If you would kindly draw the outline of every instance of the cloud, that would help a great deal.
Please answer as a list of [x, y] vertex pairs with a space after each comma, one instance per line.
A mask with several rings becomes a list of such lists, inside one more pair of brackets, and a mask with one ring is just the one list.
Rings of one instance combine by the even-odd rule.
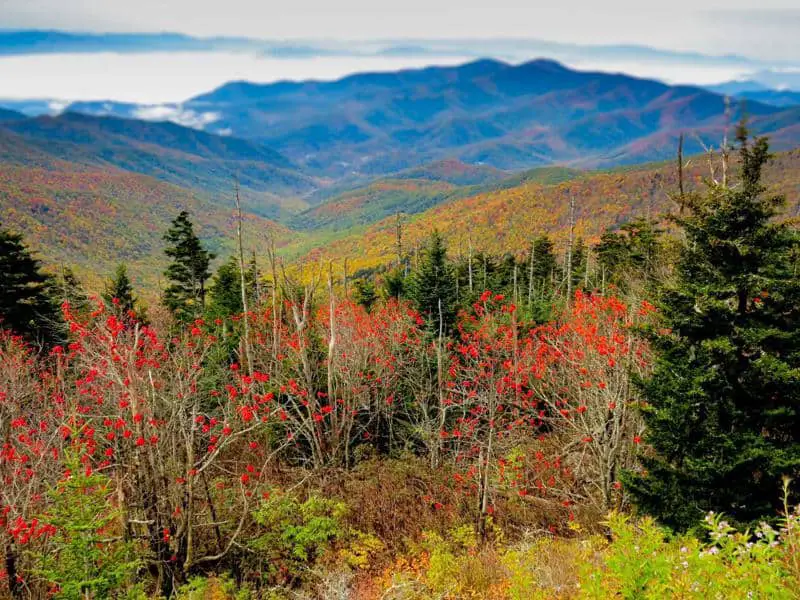
[[133, 117], [137, 119], [152, 121], [170, 121], [186, 127], [198, 129], [203, 129], [212, 123], [221, 119], [219, 113], [211, 112], [200, 112], [190, 109], [186, 109], [179, 105], [153, 105], [138, 107], [133, 111]]

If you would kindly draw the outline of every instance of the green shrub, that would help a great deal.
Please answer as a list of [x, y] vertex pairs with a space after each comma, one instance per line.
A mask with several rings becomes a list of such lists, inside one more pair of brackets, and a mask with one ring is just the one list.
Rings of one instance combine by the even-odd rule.
[[262, 529], [261, 534], [250, 543], [250, 547], [261, 555], [268, 563], [268, 577], [275, 579], [279, 574], [281, 579], [290, 581], [300, 576], [305, 569], [312, 567], [316, 560], [331, 547], [332, 543], [344, 536], [346, 531], [342, 523], [347, 511], [346, 505], [342, 502], [313, 495], [302, 502], [290, 495], [280, 492], [273, 492], [267, 500], [263, 502], [253, 515], [256, 522]]
[[74, 456], [70, 463], [72, 475], [64, 479], [50, 492], [51, 502], [46, 513], [40, 516], [40, 521], [51, 524], [55, 529], [47, 548], [33, 558], [37, 576], [50, 583], [56, 591], [53, 597], [68, 600], [85, 600], [91, 598], [130, 598], [141, 594], [131, 583], [140, 563], [132, 543], [122, 538], [118, 521], [119, 512], [110, 501], [113, 493], [111, 480], [102, 474], [86, 472]]

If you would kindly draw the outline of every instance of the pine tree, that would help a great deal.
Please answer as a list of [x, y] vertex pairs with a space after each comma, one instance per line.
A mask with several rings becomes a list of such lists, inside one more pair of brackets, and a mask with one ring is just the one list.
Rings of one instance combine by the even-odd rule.
[[205, 284], [210, 276], [209, 265], [215, 256], [203, 248], [186, 211], [182, 211], [175, 219], [164, 238], [168, 245], [164, 253], [173, 260], [164, 273], [171, 283], [164, 293], [164, 303], [178, 319], [193, 319], [204, 311], [206, 291]]
[[398, 300], [403, 297], [405, 293], [406, 283], [402, 268], [395, 268], [386, 274], [383, 281], [383, 294], [386, 299], [393, 299]]
[[442, 237], [438, 231], [434, 231], [423, 253], [419, 266], [412, 275], [408, 284], [408, 296], [433, 329], [438, 329], [440, 320], [446, 332], [455, 320], [456, 312], [456, 285], [452, 265], [448, 262], [446, 246]]
[[223, 317], [240, 314], [243, 309], [241, 291], [241, 281], [238, 260], [233, 256], [229, 261], [225, 262], [218, 268], [209, 291], [210, 304], [209, 309], [214, 315]]
[[116, 306], [121, 313], [126, 315], [136, 311], [136, 306], [137, 300], [134, 293], [131, 281], [128, 275], [126, 265], [121, 263], [116, 269], [114, 274], [106, 285], [106, 289], [103, 295], [105, 301]]
[[45, 344], [54, 343], [60, 340], [63, 334], [60, 312], [52, 294], [53, 280], [42, 272], [39, 261], [32, 256], [20, 235], [0, 229], [0, 327], [10, 329], [36, 343]]
[[359, 304], [365, 308], [367, 312], [370, 312], [378, 298], [374, 283], [368, 279], [359, 279], [354, 282], [354, 300]]
[[62, 266], [55, 288], [56, 297], [60, 303], [67, 302], [70, 306], [72, 313], [85, 318], [92, 310], [88, 295], [81, 282], [70, 267], [66, 266]]
[[655, 272], [660, 248], [660, 237], [662, 232], [646, 219], [637, 219], [621, 225], [617, 230], [604, 232], [599, 243], [595, 249], [600, 266], [604, 271], [607, 280], [624, 287], [634, 278], [649, 280]]
[[[572, 251], [571, 268], [571, 279], [572, 277], [571, 289], [575, 290], [579, 289], [583, 286], [586, 275], [587, 263], [587, 249], [583, 238], [579, 237], [575, 240]], [[564, 279], [568, 275], [564, 272]]]
[[536, 238], [533, 243], [533, 254], [534, 258], [533, 271], [533, 280], [536, 287], [550, 284], [550, 280], [556, 268], [556, 259], [554, 251], [554, 245], [551, 239], [545, 235], [541, 235]]
[[740, 181], [733, 187], [711, 184], [706, 194], [687, 198], [688, 216], [676, 218], [687, 236], [677, 266], [676, 281], [661, 290], [659, 306], [664, 322], [652, 341], [657, 355], [652, 376], [642, 383], [648, 441], [655, 453], [643, 456], [643, 473], [626, 476], [626, 482], [640, 508], [673, 527], [685, 530], [698, 522], [706, 511], [724, 512], [740, 524], [777, 516], [782, 477], [800, 475], [800, 286], [793, 274], [793, 256], [800, 242], [794, 230], [774, 220], [784, 198], [766, 194], [760, 175], [769, 156], [767, 142], [762, 137], [749, 146], [743, 126], [740, 130]]

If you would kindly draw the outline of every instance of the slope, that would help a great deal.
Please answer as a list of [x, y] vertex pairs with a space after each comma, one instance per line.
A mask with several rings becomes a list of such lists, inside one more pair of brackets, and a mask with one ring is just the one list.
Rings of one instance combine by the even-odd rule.
[[[213, 251], [223, 257], [233, 253], [235, 226], [230, 208], [221, 207], [208, 196], [145, 176], [112, 169], [77, 168], [66, 163], [61, 170], [5, 165], [0, 170], [0, 212], [3, 216], [3, 225], [22, 233], [48, 266], [56, 270], [62, 264], [73, 265], [95, 286], [121, 261], [126, 262], [137, 282], [154, 290], [165, 264], [161, 237], [180, 210], [190, 211], [202, 237]], [[289, 234], [282, 226], [256, 215], [246, 214], [245, 230], [248, 243], [263, 253], [268, 235], [283, 236]]]
[[299, 172], [293, 164], [280, 154], [260, 144], [235, 138], [220, 136], [166, 122], [150, 122], [109, 117], [95, 117], [72, 113], [66, 113], [60, 116], [8, 121], [0, 124], [0, 130], [16, 135], [23, 144], [17, 152], [5, 152], [2, 160], [24, 166], [42, 160], [42, 155], [91, 167], [112, 167], [152, 176], [165, 181], [211, 193], [230, 195], [235, 176], [249, 192], [249, 209], [263, 216], [276, 217], [288, 210], [293, 212], [305, 204], [299, 197], [315, 188], [316, 180]]
[[[563, 251], [568, 231], [570, 196], [576, 199], [576, 235], [594, 242], [603, 230], [647, 214], [655, 216], [676, 208], [668, 194], [677, 189], [677, 177], [672, 162], [641, 167], [585, 174], [557, 184], [530, 182], [505, 189], [470, 196], [440, 205], [417, 215], [403, 218], [402, 245], [412, 255], [423, 245], [433, 229], [438, 229], [448, 240], [451, 256], [465, 256], [470, 243], [475, 251], [526, 253], [531, 238], [541, 233], [551, 233]], [[324, 238], [324, 243], [313, 244], [313, 237], [296, 241], [285, 248], [285, 252], [302, 264], [347, 260], [351, 272], [363, 272], [391, 264], [396, 258], [396, 219], [391, 217], [367, 227], [358, 228], [338, 239]], [[788, 195], [788, 217], [800, 217], [800, 149], [778, 154], [765, 171], [772, 190]], [[691, 160], [685, 173], [688, 188], [701, 185], [708, 174], [708, 167], [702, 156]]]
[[356, 226], [370, 224], [397, 213], [408, 215], [416, 214], [443, 203], [483, 193], [517, 186], [525, 182], [536, 182], [546, 184], [560, 183], [581, 175], [582, 171], [560, 167], [539, 167], [511, 175], [484, 167], [473, 167], [457, 161], [442, 161], [411, 170], [336, 194], [324, 201], [291, 218], [288, 222], [291, 226], [298, 229], [340, 231]]

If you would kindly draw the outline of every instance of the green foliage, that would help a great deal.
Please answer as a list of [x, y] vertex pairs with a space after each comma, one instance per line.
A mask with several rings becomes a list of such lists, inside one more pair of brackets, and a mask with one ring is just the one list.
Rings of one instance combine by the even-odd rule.
[[617, 230], [604, 232], [599, 243], [595, 249], [599, 263], [608, 281], [622, 287], [626, 288], [632, 279], [638, 277], [647, 280], [651, 278], [659, 261], [659, 252], [661, 248], [660, 238], [662, 231], [654, 226], [649, 220], [637, 219], [621, 225]]
[[654, 600], [669, 597], [694, 598], [793, 598], [792, 582], [784, 563], [788, 547], [779, 543], [776, 532], [764, 524], [753, 536], [737, 533], [720, 516], [708, 515], [705, 523], [712, 541], [707, 546], [690, 536], [671, 538], [648, 517], [637, 523], [620, 514], [611, 514], [608, 524], [613, 540], [602, 554], [601, 565], [586, 561], [581, 568], [579, 597], [603, 599], [612, 597], [629, 599]]
[[541, 235], [534, 240], [531, 251], [533, 260], [532, 276], [534, 287], [540, 289], [548, 286], [556, 269], [556, 259], [554, 249], [554, 244], [551, 238], [546, 235]]
[[385, 275], [383, 283], [383, 293], [385, 298], [398, 300], [404, 297], [406, 289], [406, 280], [404, 276], [402, 268], [394, 268]]
[[196, 576], [189, 579], [188, 583], [181, 586], [176, 590], [175, 595], [176, 600], [205, 600], [209, 598], [216, 598], [228, 600], [249, 600], [254, 597], [248, 586], [239, 587], [230, 577], [223, 575], [218, 577], [208, 577]]
[[22, 236], [0, 228], [0, 327], [7, 328], [25, 336], [30, 340], [42, 344], [52, 343], [61, 338], [61, 317], [56, 303], [52, 296], [52, 279], [42, 272], [39, 261], [33, 257], [23, 241]]
[[81, 282], [70, 267], [62, 266], [53, 289], [53, 294], [61, 303], [68, 302], [73, 313], [85, 318], [92, 310], [88, 295]]
[[376, 291], [374, 283], [368, 279], [359, 279], [354, 282], [354, 301], [362, 306], [369, 312], [378, 299], [377, 291]]
[[347, 533], [342, 521], [347, 513], [347, 506], [342, 502], [313, 495], [302, 502], [289, 494], [274, 492], [253, 514], [254, 519], [261, 528], [262, 533], [249, 544], [253, 549], [261, 553], [269, 562], [271, 575], [275, 576], [282, 571], [292, 577], [298, 577], [302, 570], [316, 561], [332, 544]]
[[449, 330], [455, 320], [456, 312], [456, 284], [452, 266], [447, 257], [447, 250], [443, 237], [435, 230], [429, 240], [418, 267], [411, 276], [408, 283], [407, 295], [420, 313], [426, 317], [431, 329], [438, 330], [441, 323], [445, 331]]
[[127, 266], [122, 262], [117, 268], [113, 276], [107, 284], [103, 297], [109, 304], [114, 304], [124, 315], [131, 311], [135, 311], [137, 300], [134, 294], [132, 284], [127, 272]]
[[54, 597], [69, 600], [84, 600], [94, 598], [118, 598], [131, 597], [128, 592], [135, 593], [131, 581], [141, 562], [136, 557], [134, 545], [122, 539], [119, 524], [119, 510], [114, 507], [111, 498], [114, 493], [111, 480], [103, 475], [87, 471], [74, 456], [71, 462], [71, 475], [61, 481], [50, 494], [51, 500], [48, 511], [39, 518], [54, 527], [55, 531], [45, 552], [35, 556], [36, 573], [58, 589]]
[[239, 314], [243, 309], [241, 291], [241, 277], [237, 259], [233, 257], [220, 266], [214, 276], [209, 292], [209, 312], [215, 316], [227, 316]]
[[643, 383], [647, 439], [655, 452], [642, 457], [643, 473], [627, 475], [627, 484], [639, 506], [669, 526], [684, 529], [697, 524], [707, 510], [727, 513], [738, 523], [749, 523], [778, 514], [778, 492], [782, 477], [800, 473], [800, 433], [797, 426], [800, 401], [800, 283], [795, 275], [795, 258], [800, 242], [794, 230], [774, 220], [784, 198], [765, 194], [760, 173], [769, 156], [767, 142], [760, 138], [750, 147], [744, 133], [740, 133], [740, 181], [733, 187], [711, 184], [706, 194], [688, 197], [688, 215], [677, 219], [686, 232], [686, 243], [679, 258], [676, 281], [661, 290], [659, 305], [664, 319], [663, 328], [652, 339], [658, 354], [653, 375]]
[[164, 274], [171, 282], [164, 292], [164, 303], [178, 319], [189, 320], [201, 314], [204, 308], [206, 292], [205, 285], [210, 276], [209, 265], [214, 255], [203, 248], [186, 211], [181, 211], [163, 238], [168, 244], [164, 252], [172, 261]]

